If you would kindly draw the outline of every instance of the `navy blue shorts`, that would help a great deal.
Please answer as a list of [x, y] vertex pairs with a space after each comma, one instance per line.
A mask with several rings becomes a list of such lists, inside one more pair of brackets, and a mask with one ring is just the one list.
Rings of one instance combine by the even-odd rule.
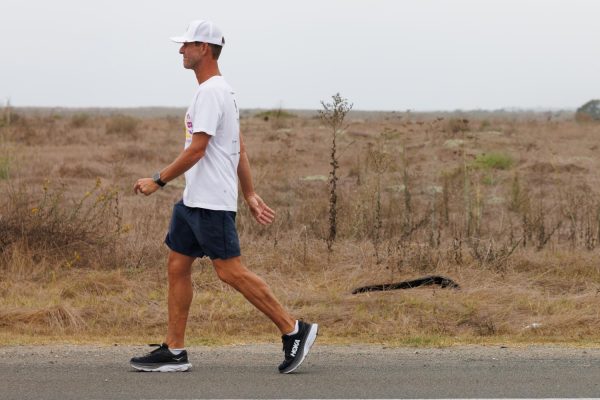
[[207, 209], [186, 207], [181, 200], [174, 205], [171, 221], [165, 242], [170, 249], [179, 253], [192, 257], [202, 257], [207, 256], [211, 259], [226, 259], [241, 255], [238, 237], [235, 222], [236, 213], [232, 211], [211, 210]]

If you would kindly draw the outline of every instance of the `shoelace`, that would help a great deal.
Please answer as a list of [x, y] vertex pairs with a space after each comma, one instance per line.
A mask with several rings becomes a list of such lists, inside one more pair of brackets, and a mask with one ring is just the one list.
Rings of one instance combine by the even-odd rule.
[[159, 351], [164, 348], [165, 348], [164, 343], [162, 344], [150, 344], [147, 346], [154, 347], [158, 347], [150, 352], [149, 354], [152, 354]]

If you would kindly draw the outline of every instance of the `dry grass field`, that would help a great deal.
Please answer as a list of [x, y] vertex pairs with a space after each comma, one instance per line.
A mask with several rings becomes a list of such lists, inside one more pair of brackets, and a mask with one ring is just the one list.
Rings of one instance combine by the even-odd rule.
[[[349, 113], [344, 130], [338, 135], [337, 236], [331, 252], [327, 251], [331, 130], [315, 115], [271, 112], [245, 114], [241, 121], [257, 191], [277, 212], [276, 222], [267, 228], [257, 225], [242, 204], [237, 217], [244, 262], [268, 282], [281, 301], [297, 316], [322, 324], [320, 341], [332, 343], [364, 342], [391, 345], [449, 345], [459, 343], [563, 343], [589, 345], [600, 344], [600, 160], [598, 156], [600, 125], [576, 123], [569, 115], [490, 113], [473, 114]], [[142, 117], [78, 112], [46, 113], [18, 110], [0, 123], [0, 343], [92, 342], [115, 343], [143, 343], [161, 341], [166, 330], [166, 248], [163, 243], [172, 206], [180, 197], [184, 184], [181, 177], [150, 197], [135, 196], [131, 190], [137, 177], [147, 177], [170, 162], [184, 146], [183, 118], [175, 115]], [[198, 260], [193, 276], [195, 293], [186, 340], [191, 344], [279, 341], [275, 325], [219, 280], [207, 260]], [[450, 277], [462, 286], [460, 290], [429, 287], [352, 295], [352, 289], [364, 285], [395, 282], [434, 274]]]

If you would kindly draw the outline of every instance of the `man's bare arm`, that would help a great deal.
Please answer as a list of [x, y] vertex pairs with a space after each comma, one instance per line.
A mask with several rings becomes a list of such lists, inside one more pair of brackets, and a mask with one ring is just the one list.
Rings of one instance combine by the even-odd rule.
[[174, 161], [160, 172], [160, 179], [164, 182], [168, 182], [176, 178], [188, 170], [200, 160], [205, 154], [211, 136], [203, 132], [192, 134], [192, 143], [183, 151], [179, 155]]
[[275, 212], [265, 204], [263, 200], [255, 193], [252, 180], [249, 161], [242, 135], [240, 132], [240, 158], [237, 170], [237, 172], [244, 198], [257, 222], [264, 225], [270, 224], [274, 220]]
[[237, 172], [243, 194], [246, 201], [251, 196], [256, 193], [254, 191], [250, 168], [248, 156], [246, 150], [241, 132], [240, 133], [240, 157]]
[[[188, 170], [200, 160], [204, 155], [211, 135], [201, 132], [193, 134], [191, 143], [186, 149], [182, 151], [174, 161], [160, 172], [160, 179], [166, 183], [176, 178]], [[146, 195], [149, 195], [158, 190], [159, 186], [152, 178], [140, 178], [134, 186], [134, 193], [140, 192]]]

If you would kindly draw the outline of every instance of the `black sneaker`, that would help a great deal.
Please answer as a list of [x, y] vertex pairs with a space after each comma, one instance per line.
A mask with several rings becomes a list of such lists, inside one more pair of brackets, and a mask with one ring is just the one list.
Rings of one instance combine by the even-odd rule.
[[149, 345], [159, 347], [144, 356], [138, 357], [133, 357], [130, 361], [131, 366], [136, 369], [141, 371], [156, 372], [169, 372], [186, 371], [193, 366], [188, 362], [187, 352], [184, 350], [178, 355], [174, 355], [169, 349], [167, 343], [160, 344], [162, 345], [154, 344]]
[[318, 324], [311, 324], [298, 321], [299, 325], [299, 331], [294, 335], [289, 336], [285, 335], [282, 336], [283, 348], [285, 359], [278, 367], [280, 373], [289, 373], [294, 371], [301, 365], [317, 337], [318, 331]]

